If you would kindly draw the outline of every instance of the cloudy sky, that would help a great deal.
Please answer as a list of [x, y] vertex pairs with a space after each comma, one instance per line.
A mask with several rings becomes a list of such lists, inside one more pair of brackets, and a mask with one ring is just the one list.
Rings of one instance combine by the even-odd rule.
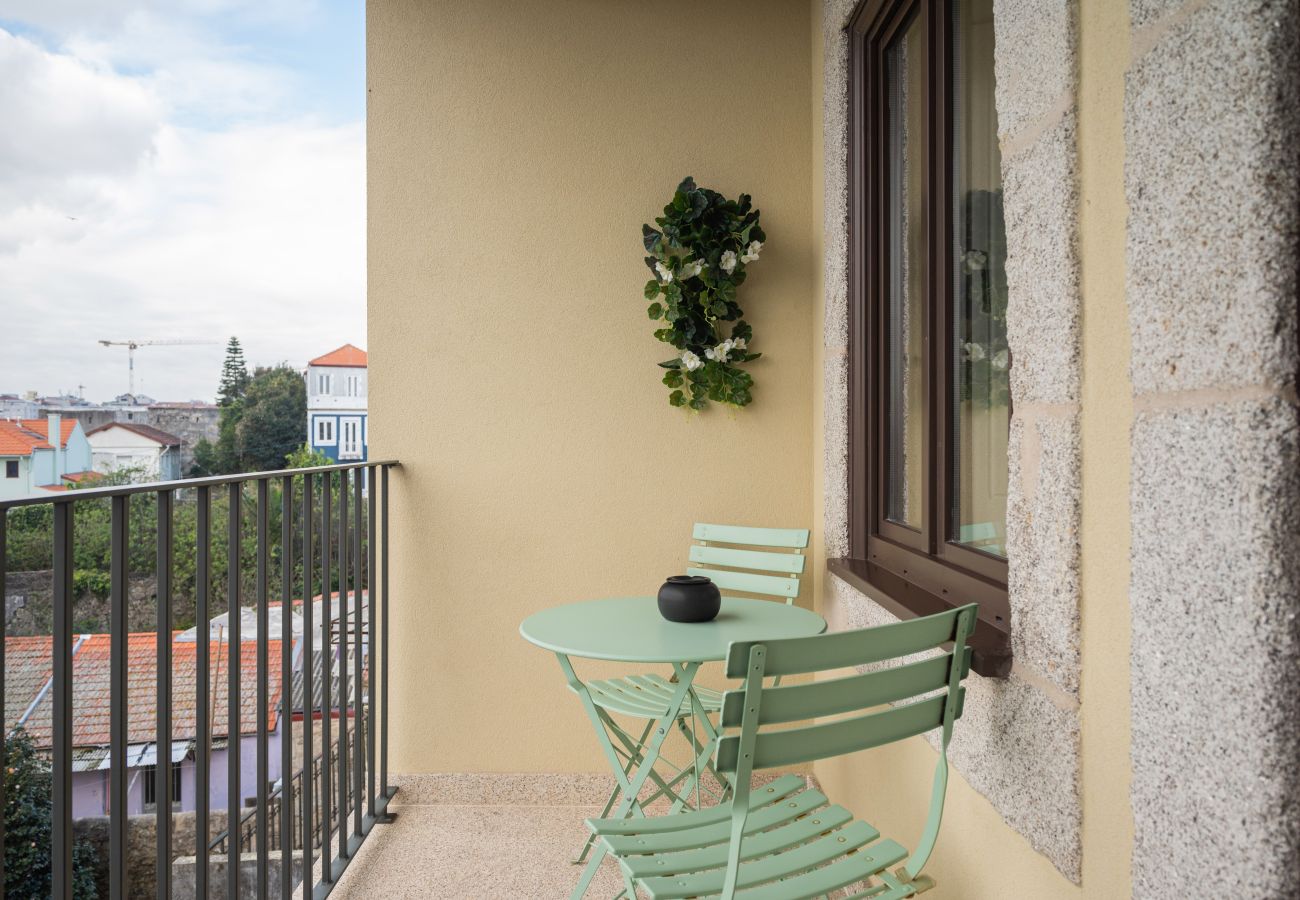
[[289, 362], [296, 366], [347, 341], [365, 347], [364, 25], [362, 0], [0, 0], [0, 379], [0, 392], [83, 390], [87, 399], [105, 400], [126, 390], [126, 350], [98, 346], [98, 339], [188, 339], [214, 341], [212, 345], [143, 348], [136, 352], [136, 390], [161, 400], [212, 399], [227, 337], [238, 335], [251, 364]]

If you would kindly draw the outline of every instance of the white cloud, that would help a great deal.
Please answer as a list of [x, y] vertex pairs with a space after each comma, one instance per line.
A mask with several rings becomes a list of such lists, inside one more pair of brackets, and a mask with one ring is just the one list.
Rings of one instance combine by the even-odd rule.
[[[127, 75], [95, 53], [53, 52], [0, 30], [0, 119], [15, 126], [0, 133], [0, 304], [6, 312], [6, 336], [24, 352], [0, 354], [0, 390], [53, 390], [87, 384], [87, 397], [103, 399], [125, 389], [125, 353], [97, 346], [98, 338], [204, 338], [219, 342], [236, 333], [253, 363], [291, 362], [295, 366], [346, 341], [365, 342], [365, 155], [363, 122], [327, 126], [315, 120], [259, 116], [214, 130], [181, 123], [165, 78], [201, 91], [203, 78], [151, 68]], [[137, 389], [166, 400], [213, 396], [222, 353], [222, 346], [147, 349], [137, 352]], [[226, 61], [253, 83], [257, 72]]]
[[46, 198], [61, 185], [74, 194], [85, 194], [87, 180], [129, 174], [147, 159], [162, 121], [162, 109], [153, 93], [137, 81], [94, 69], [71, 57], [50, 53], [27, 40], [0, 30], [0, 120], [6, 124], [0, 131], [0, 202], [5, 208]]

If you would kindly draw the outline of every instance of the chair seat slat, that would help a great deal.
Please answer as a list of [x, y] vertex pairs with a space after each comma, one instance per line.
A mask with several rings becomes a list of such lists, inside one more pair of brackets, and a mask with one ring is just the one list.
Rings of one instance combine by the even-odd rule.
[[[740, 864], [737, 882], [739, 888], [754, 887], [780, 879], [783, 888], [790, 879], [811, 869], [831, 863], [849, 852], [864, 847], [879, 833], [865, 822], [854, 822], [843, 828], [784, 852]], [[726, 871], [716, 869], [692, 874], [647, 878], [642, 882], [652, 897], [676, 900], [721, 892]], [[894, 859], [893, 847], [886, 847], [878, 856], [885, 861], [873, 870], [877, 871], [893, 861], [901, 860], [906, 854], [905, 849]], [[781, 893], [782, 900], [790, 900], [795, 894]], [[871, 859], [874, 866], [874, 854], [857, 854]]]
[[[586, 820], [587, 827], [598, 835], [651, 834], [683, 830], [722, 821], [729, 821], [730, 806], [718, 806], [700, 810], [650, 818], [590, 819]], [[751, 796], [749, 809], [756, 809], [781, 800], [807, 786], [800, 776], [791, 774], [780, 777], [767, 786], [755, 790]]]
[[[852, 814], [841, 805], [816, 810], [812, 815], [804, 814], [769, 830], [750, 829], [747, 821], [746, 838], [742, 847], [741, 859], [745, 861], [778, 852], [808, 841], [824, 833], [841, 827], [852, 821]], [[624, 861], [624, 868], [635, 878], [642, 878], [685, 873], [725, 867], [727, 861], [725, 841], [729, 835], [729, 823], [721, 823], [726, 830], [719, 841], [712, 841], [698, 849], [659, 853], [652, 856], [629, 856]], [[777, 805], [779, 812], [787, 806], [783, 803]]]

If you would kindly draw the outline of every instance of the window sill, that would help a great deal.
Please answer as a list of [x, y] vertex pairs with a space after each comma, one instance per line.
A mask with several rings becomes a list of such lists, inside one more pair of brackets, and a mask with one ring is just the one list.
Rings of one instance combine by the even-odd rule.
[[[953, 609], [955, 604], [920, 588], [881, 566], [863, 559], [833, 558], [826, 562], [829, 571], [901, 619], [908, 619]], [[1010, 632], [981, 617], [977, 621], [975, 632], [968, 641], [972, 649], [972, 670], [983, 677], [1004, 678], [1009, 675], [1012, 665]]]

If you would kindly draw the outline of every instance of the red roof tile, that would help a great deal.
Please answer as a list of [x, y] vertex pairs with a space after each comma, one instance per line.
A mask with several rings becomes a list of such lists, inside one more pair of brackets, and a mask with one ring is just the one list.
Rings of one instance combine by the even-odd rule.
[[[24, 419], [18, 421], [19, 426], [25, 430], [37, 434], [43, 440], [48, 442], [49, 438], [48, 431], [48, 419]], [[65, 448], [73, 431], [77, 425], [77, 420], [69, 417], [63, 417], [60, 423], [60, 446]]]
[[44, 440], [43, 433], [35, 434], [24, 428], [18, 423], [14, 421], [0, 419], [0, 456], [31, 456], [33, 449], [53, 449]]
[[[106, 746], [110, 740], [110, 634], [92, 634], [73, 639], [83, 640], [73, 656], [73, 746]], [[147, 742], [156, 739], [156, 689], [157, 667], [156, 634], [149, 632], [128, 634], [128, 743]], [[178, 739], [196, 738], [197, 642], [173, 640], [173, 736]], [[226, 737], [230, 644], [210, 642], [212, 736]], [[51, 637], [6, 638], [6, 727], [9, 723], [11, 695], [10, 659], [17, 651], [23, 672], [41, 668], [48, 674]], [[257, 728], [256, 665], [256, 642], [240, 643], [241, 697], [240, 734], [254, 734]], [[276, 729], [281, 691], [279, 658], [281, 641], [268, 640], [268, 704], [265, 712], [268, 731]], [[47, 691], [25, 725], [38, 747], [51, 747], [52, 698]], [[44, 657], [39, 656], [43, 647], [15, 646], [15, 641], [43, 643]]]
[[81, 471], [83, 472], [65, 473], [61, 476], [64, 481], [75, 483], [87, 483], [101, 480], [106, 477], [104, 473], [93, 471]]
[[309, 361], [309, 366], [344, 367], [367, 367], [367, 352], [349, 343], [342, 346], [331, 352]]
[[7, 637], [5, 641], [4, 682], [5, 706], [4, 727], [7, 732], [19, 724], [28, 708], [48, 683], [52, 673], [52, 642], [49, 636]]

